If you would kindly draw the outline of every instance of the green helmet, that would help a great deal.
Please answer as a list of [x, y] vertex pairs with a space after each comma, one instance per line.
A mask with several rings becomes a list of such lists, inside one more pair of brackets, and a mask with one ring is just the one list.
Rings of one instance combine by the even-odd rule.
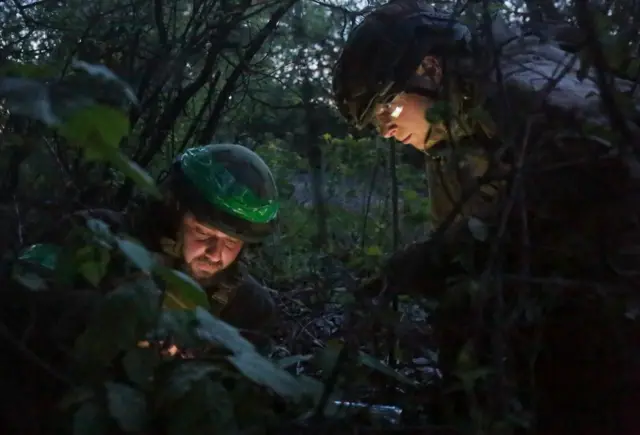
[[393, 0], [373, 10], [351, 33], [334, 67], [333, 76], [333, 96], [340, 112], [347, 121], [361, 129], [372, 121], [376, 105], [388, 103], [400, 92], [410, 92], [434, 97], [440, 92], [439, 85], [434, 83], [426, 84], [424, 76], [416, 81], [416, 70], [423, 58], [428, 55], [439, 57], [468, 54], [472, 40], [469, 29], [447, 14], [439, 13], [424, 0]]
[[256, 153], [241, 145], [229, 144], [215, 144], [191, 148], [186, 151], [176, 159], [171, 169], [171, 189], [180, 205], [194, 214], [198, 220], [246, 242], [258, 242], [273, 232], [277, 221], [279, 208], [277, 188], [272, 173], [264, 161]]

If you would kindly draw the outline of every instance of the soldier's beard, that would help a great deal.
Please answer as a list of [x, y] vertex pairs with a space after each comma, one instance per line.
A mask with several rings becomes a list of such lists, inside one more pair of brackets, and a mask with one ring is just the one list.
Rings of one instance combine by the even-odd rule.
[[[190, 263], [184, 265], [185, 272], [186, 272], [201, 285], [204, 286], [214, 281], [215, 276], [224, 269], [222, 262], [213, 262], [205, 256], [204, 256], [194, 258]], [[206, 268], [201, 268], [203, 264]]]

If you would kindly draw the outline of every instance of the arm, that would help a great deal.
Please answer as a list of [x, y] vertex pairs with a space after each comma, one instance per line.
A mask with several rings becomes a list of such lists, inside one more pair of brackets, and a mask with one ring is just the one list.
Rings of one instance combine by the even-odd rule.
[[259, 331], [270, 326], [275, 318], [276, 310], [275, 302], [270, 293], [271, 290], [261, 285], [251, 276], [247, 275], [241, 282], [235, 292], [234, 296], [224, 308], [220, 315], [221, 319], [240, 329]]

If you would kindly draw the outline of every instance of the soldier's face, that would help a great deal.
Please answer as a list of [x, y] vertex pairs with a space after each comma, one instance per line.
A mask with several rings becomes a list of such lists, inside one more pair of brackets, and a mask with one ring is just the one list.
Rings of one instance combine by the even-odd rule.
[[[392, 137], [401, 142], [413, 146], [418, 149], [422, 150], [431, 146], [442, 139], [442, 134], [436, 129], [431, 129], [431, 125], [426, 119], [426, 112], [433, 105], [432, 101], [425, 97], [417, 94], [407, 93], [401, 93], [394, 98], [390, 103], [376, 106], [376, 122], [378, 130], [383, 137], [388, 138]], [[427, 135], [429, 135], [429, 139], [427, 143]]]
[[183, 257], [189, 273], [196, 280], [206, 279], [225, 269], [236, 260], [244, 244], [241, 240], [232, 237], [217, 229], [198, 222], [191, 214], [187, 213], [184, 217], [182, 223], [183, 245]]

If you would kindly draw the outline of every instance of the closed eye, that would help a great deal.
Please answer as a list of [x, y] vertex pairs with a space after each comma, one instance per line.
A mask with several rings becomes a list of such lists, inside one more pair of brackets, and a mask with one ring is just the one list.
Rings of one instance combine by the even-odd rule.
[[227, 240], [225, 243], [225, 246], [230, 249], [231, 249], [235, 248], [238, 244], [238, 241], [231, 240]]
[[199, 227], [195, 227], [194, 229], [198, 240], [205, 240], [211, 237], [211, 234], [210, 234], [201, 228]]

